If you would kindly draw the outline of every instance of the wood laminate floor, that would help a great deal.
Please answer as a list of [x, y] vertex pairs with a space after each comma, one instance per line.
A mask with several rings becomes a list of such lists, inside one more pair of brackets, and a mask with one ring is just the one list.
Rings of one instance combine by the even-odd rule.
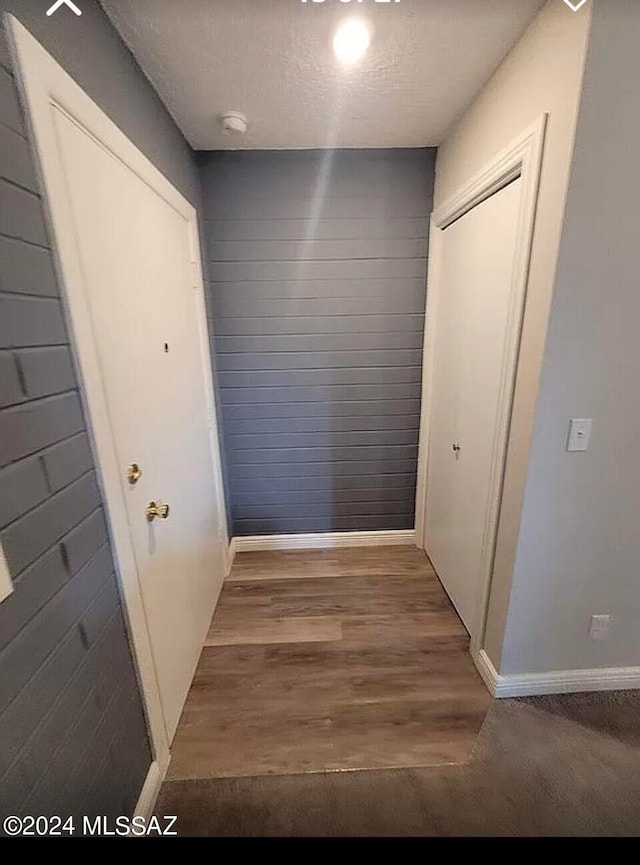
[[427, 766], [468, 761], [491, 701], [468, 653], [469, 638], [425, 555], [412, 546], [329, 550], [240, 553], [225, 583], [173, 745], [168, 779], [206, 778], [313, 772], [327, 770]]

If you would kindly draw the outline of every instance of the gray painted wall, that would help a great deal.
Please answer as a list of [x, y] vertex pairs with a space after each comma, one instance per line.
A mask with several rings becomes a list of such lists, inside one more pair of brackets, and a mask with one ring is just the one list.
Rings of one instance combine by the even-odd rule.
[[[82, 16], [78, 17], [64, 9], [47, 18], [45, 12], [52, 0], [0, 0], [0, 15], [7, 12], [16, 16], [118, 126], [201, 213], [201, 188], [193, 152], [152, 86], [112, 25], [97, 0], [81, 0]], [[8, 46], [0, 23], [0, 63], [9, 64]], [[227, 471], [223, 456], [224, 489], [228, 489]], [[206, 279], [208, 270], [204, 261], [203, 270]], [[214, 377], [214, 386], [218, 403], [217, 383]]]
[[485, 649], [499, 673], [507, 607], [509, 602], [530, 453], [530, 445], [563, 222], [593, 3], [588, 2], [576, 14], [558, 0], [549, 0], [438, 150], [434, 207], [438, 207], [545, 113], [548, 117], [530, 263], [528, 285], [509, 434], [501, 506], [485, 638]]
[[210, 308], [215, 321], [215, 344], [234, 535], [337, 530], [405, 529], [413, 528], [417, 445], [419, 421], [428, 216], [431, 209], [435, 150], [347, 151], [245, 152], [200, 154], [204, 198], [206, 247], [210, 277]]
[[[635, 0], [595, 0], [593, 16], [560, 253], [534, 429], [526, 492], [500, 673], [511, 674], [578, 669], [640, 667], [639, 515], [640, 489], [638, 374], [640, 370], [638, 208], [640, 193], [637, 148], [640, 132], [637, 86], [640, 74], [640, 4]], [[585, 453], [567, 453], [565, 448], [570, 417], [594, 418], [590, 449]], [[612, 615], [610, 639], [592, 642], [588, 635], [591, 614]]]
[[[48, 18], [44, 13], [51, 3], [46, 0], [0, 0], [0, 14], [8, 12], [18, 18], [100, 107], [178, 189], [197, 207], [200, 202], [200, 189], [192, 151], [156, 93], [96, 0], [81, 0], [82, 16], [78, 17], [64, 9]], [[8, 54], [7, 47], [0, 25], [0, 54], [6, 65]]]
[[[4, 814], [127, 814], [132, 812], [151, 760], [142, 708], [115, 579], [101, 500], [85, 430], [37, 184], [12, 79], [6, 69], [0, 68], [0, 535], [16, 590], [0, 607], [0, 785]], [[87, 71], [87, 89], [101, 91], [103, 107], [121, 122], [143, 106], [151, 90], [97, 8], [85, 3], [83, 41], [77, 42], [57, 25], [47, 32], [39, 4], [0, 2], [0, 8], [14, 5], [39, 11], [39, 36], [54, 34], [54, 45], [75, 72]], [[165, 141], [152, 146], [153, 157], [174, 162], [173, 182], [182, 176], [184, 192], [190, 175], [188, 153], [175, 146], [178, 137], [167, 115], [161, 125], [154, 96], [139, 117], [150, 141], [164, 129]], [[110, 77], [111, 91], [99, 78]], [[102, 68], [111, 54], [109, 72]]]

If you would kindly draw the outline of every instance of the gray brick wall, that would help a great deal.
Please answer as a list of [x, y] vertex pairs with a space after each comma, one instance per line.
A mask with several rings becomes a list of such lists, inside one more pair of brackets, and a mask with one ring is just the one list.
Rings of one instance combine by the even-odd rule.
[[[53, 0], [0, 0], [0, 17], [6, 12], [14, 15], [79, 84], [91, 99], [102, 108], [123, 132], [196, 207], [200, 207], [200, 189], [192, 150], [167, 111], [160, 98], [116, 30], [111, 24], [100, 0], [81, 0], [82, 15], [78, 17], [64, 11], [49, 17], [44, 13]], [[9, 65], [9, 51], [0, 22], [0, 64]], [[0, 83], [0, 112], [5, 101], [6, 83]]]
[[208, 286], [234, 535], [341, 530], [408, 529], [413, 527], [420, 400], [428, 219], [431, 208], [435, 150], [357, 151], [248, 152], [199, 154], [205, 211], [205, 239], [210, 279]]
[[5, 56], [0, 68], [0, 536], [16, 590], [0, 606], [0, 810], [6, 814], [129, 814], [133, 810], [151, 760], [144, 718], [115, 578], [100, 494], [86, 432], [37, 184], [14, 85]]

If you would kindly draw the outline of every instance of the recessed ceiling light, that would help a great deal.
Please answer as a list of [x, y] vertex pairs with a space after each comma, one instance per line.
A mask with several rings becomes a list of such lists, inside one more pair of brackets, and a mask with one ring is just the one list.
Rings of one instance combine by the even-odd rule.
[[333, 44], [333, 49], [340, 62], [346, 65], [353, 65], [362, 59], [366, 53], [370, 44], [371, 36], [369, 26], [360, 18], [349, 18], [341, 24], [334, 35]]

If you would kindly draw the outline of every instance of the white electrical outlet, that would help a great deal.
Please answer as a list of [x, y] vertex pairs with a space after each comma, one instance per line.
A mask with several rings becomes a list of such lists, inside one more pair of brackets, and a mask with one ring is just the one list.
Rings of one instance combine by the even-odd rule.
[[591, 616], [589, 631], [590, 640], [599, 641], [608, 639], [611, 627], [611, 616], [608, 614], [599, 614]]

